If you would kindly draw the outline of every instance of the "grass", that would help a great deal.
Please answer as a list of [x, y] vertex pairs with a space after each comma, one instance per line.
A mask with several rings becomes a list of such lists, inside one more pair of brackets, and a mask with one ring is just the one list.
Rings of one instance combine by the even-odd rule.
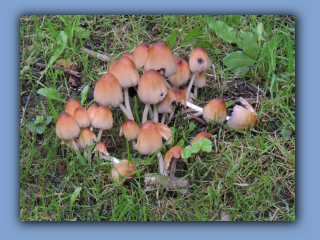
[[[226, 216], [230, 221], [295, 221], [295, 23], [294, 16], [214, 16], [216, 20], [221, 20], [239, 32], [244, 31], [255, 32], [257, 25], [263, 23], [264, 31], [258, 43], [261, 49], [264, 42], [278, 37], [282, 39], [277, 46], [262, 59], [257, 61], [244, 76], [239, 77], [233, 74], [223, 63], [223, 58], [230, 52], [239, 50], [235, 44], [225, 42], [209, 28], [207, 22], [208, 16], [126, 16], [20, 16], [20, 70], [24, 69], [20, 79], [21, 92], [20, 121], [20, 221], [203, 221], [220, 220]], [[220, 125], [211, 125], [207, 127], [196, 121], [196, 128], [189, 132], [189, 122], [183, 120], [183, 115], [179, 114], [169, 126], [175, 128], [172, 147], [183, 138], [185, 147], [199, 131], [207, 131], [216, 136], [217, 141], [211, 153], [202, 153], [192, 156], [188, 165], [178, 161], [176, 177], [185, 177], [190, 180], [192, 188], [187, 194], [170, 194], [159, 189], [151, 192], [145, 192], [143, 178], [144, 174], [158, 172], [157, 161], [147, 156], [141, 156], [119, 136], [120, 124], [126, 119], [119, 109], [111, 108], [115, 125], [109, 132], [105, 131], [102, 138], [111, 154], [120, 159], [132, 159], [139, 168], [138, 177], [132, 181], [120, 186], [110, 180], [111, 165], [102, 165], [95, 161], [91, 164], [82, 165], [72, 150], [66, 148], [62, 154], [60, 143], [55, 134], [55, 121], [48, 125], [43, 134], [34, 134], [27, 128], [27, 124], [34, 121], [37, 116], [53, 116], [64, 111], [64, 102], [46, 98], [37, 94], [37, 90], [45, 86], [56, 89], [63, 100], [74, 97], [80, 101], [80, 91], [76, 88], [70, 88], [68, 84], [69, 75], [49, 67], [46, 72], [41, 69], [33, 67], [27, 68], [29, 61], [38, 61], [47, 64], [61, 49], [62, 44], [59, 35], [62, 30], [67, 34], [68, 38], [58, 58], [68, 59], [77, 64], [82, 74], [80, 87], [90, 84], [90, 91], [83, 107], [88, 107], [92, 103], [94, 86], [101, 74], [107, 70], [109, 64], [81, 53], [80, 48], [84, 46], [108, 54], [113, 61], [126, 51], [132, 52], [138, 44], [143, 42], [151, 45], [157, 42], [167, 40], [174, 29], [179, 29], [175, 44], [172, 49], [174, 56], [188, 59], [193, 47], [194, 42], [182, 45], [185, 36], [196, 27], [201, 27], [204, 33], [197, 40], [211, 42], [214, 49], [206, 51], [215, 66], [217, 79], [213, 80], [214, 73], [212, 68], [205, 73], [209, 84], [198, 92], [197, 104], [203, 106], [213, 98], [217, 97], [229, 100], [228, 114], [232, 112], [232, 101], [241, 96], [254, 99], [253, 104], [261, 117], [262, 124], [260, 128], [244, 133], [237, 132]], [[134, 115], [138, 115], [140, 122], [144, 106], [137, 97], [131, 100]], [[65, 160], [67, 168], [63, 174], [59, 172], [60, 160]], [[169, 148], [164, 148], [160, 151], [164, 155]]]

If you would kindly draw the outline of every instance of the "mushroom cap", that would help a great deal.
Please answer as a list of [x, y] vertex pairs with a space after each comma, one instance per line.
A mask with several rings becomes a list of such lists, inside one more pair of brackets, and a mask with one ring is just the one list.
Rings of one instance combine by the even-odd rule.
[[193, 85], [199, 88], [202, 88], [206, 86], [206, 84], [205, 71], [201, 71], [200, 73], [196, 73], [195, 79]]
[[127, 88], [131, 87], [136, 86], [139, 84], [139, 78], [140, 80], [139, 74], [134, 63], [128, 57], [124, 56], [123, 56], [118, 59], [112, 67], [112, 68], [109, 67], [109, 73], [113, 74], [116, 78], [122, 88]]
[[[156, 126], [163, 140], [164, 139], [166, 141], [172, 136], [172, 132], [170, 128], [166, 125], [161, 123], [155, 122], [154, 123]], [[172, 138], [168, 141], [167, 145], [172, 143]]]
[[153, 154], [162, 146], [162, 142], [161, 135], [155, 123], [151, 121], [146, 121], [140, 128], [135, 149], [137, 149], [140, 154], [146, 155]]
[[99, 106], [97, 103], [92, 103], [94, 104], [91, 104], [87, 111], [88, 114], [90, 118], [91, 123], [92, 122], [94, 117], [95, 112]]
[[167, 172], [168, 168], [169, 170], [170, 164], [172, 157], [177, 159], [181, 157], [181, 152], [182, 154], [183, 148], [180, 146], [176, 146], [172, 148], [166, 153], [164, 160], [165, 165], [165, 169]]
[[138, 95], [141, 101], [145, 103], [146, 104], [156, 104], [163, 100], [168, 91], [168, 89], [165, 84], [162, 76], [155, 70], [151, 69], [147, 71], [146, 71], [141, 78], [138, 87]]
[[183, 90], [177, 89], [173, 89], [173, 91], [176, 97], [177, 101], [177, 103], [181, 103], [186, 109], [186, 99], [185, 92]]
[[258, 125], [259, 123], [258, 117], [256, 113], [248, 110], [241, 106], [237, 105], [235, 105], [233, 109], [232, 115], [230, 117], [226, 124], [227, 125], [234, 128], [241, 130], [245, 130]]
[[94, 116], [94, 117], [91, 123], [94, 128], [105, 129], [103, 130], [110, 129], [111, 129], [113, 125], [113, 120], [112, 113], [108, 107], [104, 106], [99, 106], [96, 110]]
[[190, 74], [190, 70], [188, 62], [186, 61], [182, 58], [176, 58], [175, 60], [177, 67], [177, 73], [169, 77], [169, 79], [170, 83], [176, 87], [179, 87], [188, 81]]
[[118, 107], [123, 101], [123, 95], [121, 87], [117, 79], [110, 73], [105, 73], [98, 81], [95, 86], [94, 93], [94, 98], [97, 103], [103, 106], [109, 106]]
[[225, 122], [227, 116], [227, 112], [226, 105], [223, 99], [219, 99], [217, 98], [212, 100], [204, 107], [203, 112], [203, 118], [208, 122], [212, 120], [214, 120], [222, 123]]
[[94, 151], [97, 151], [106, 155], [110, 155], [109, 154], [104, 143], [102, 142], [98, 142], [94, 149]]
[[78, 123], [80, 127], [81, 128], [85, 128], [90, 126], [90, 123], [91, 121], [86, 109], [84, 107], [80, 106], [75, 109], [73, 117], [75, 118]]
[[66, 103], [65, 112], [66, 112], [73, 116], [74, 112], [74, 111], [77, 107], [81, 106], [80, 102], [77, 100], [73, 98], [69, 98], [71, 99], [68, 99]]
[[211, 66], [211, 62], [206, 52], [203, 48], [199, 47], [196, 47], [191, 53], [189, 60], [189, 63], [190, 69], [192, 73], [196, 73], [207, 70]]
[[133, 53], [133, 61], [137, 69], [139, 69], [144, 66], [148, 56], [150, 49], [151, 48], [149, 44], [145, 44], [143, 43], [139, 45], [138, 45]]
[[203, 138], [210, 138], [214, 136], [207, 132], [202, 132], [198, 134], [197, 134], [195, 138], [191, 141], [191, 145], [192, 145], [198, 141], [199, 140]]
[[121, 137], [123, 134], [127, 139], [128, 137], [128, 141], [131, 141], [137, 139], [139, 131], [139, 127], [137, 123], [134, 121], [130, 119], [129, 119], [122, 123], [119, 135]]
[[78, 136], [80, 132], [80, 129], [77, 122], [74, 118], [73, 116], [68, 113], [64, 112], [62, 112], [59, 116], [56, 123], [56, 134], [60, 139], [67, 140], [72, 140]]
[[126, 52], [121, 55], [122, 58], [122, 56], [127, 57], [133, 62], [134, 61], [133, 58], [133, 54], [130, 53], [130, 52]]
[[168, 91], [165, 97], [162, 101], [158, 103], [158, 112], [161, 113], [171, 113], [174, 107], [173, 104], [177, 105], [177, 100], [176, 95], [175, 95], [173, 90], [168, 88]]
[[121, 162], [113, 165], [113, 167], [111, 173], [111, 177], [113, 181], [121, 182], [120, 181], [120, 177], [129, 174], [131, 175], [126, 177], [126, 179], [133, 178], [136, 176], [136, 173], [130, 174], [135, 171], [137, 171], [136, 170], [132, 162], [127, 160], [121, 160]]
[[85, 148], [86, 146], [90, 146], [94, 144], [97, 140], [96, 136], [91, 130], [87, 128], [82, 128], [84, 129], [81, 129], [78, 140], [78, 143], [81, 148]]
[[174, 75], [177, 71], [177, 67], [172, 53], [170, 47], [166, 44], [162, 42], [158, 42], [151, 47], [145, 64], [144, 69], [146, 71], [153, 69], [162, 72], [164, 76], [168, 77]]
[[112, 71], [111, 70], [115, 65], [117, 61], [116, 59], [115, 61], [113, 61], [109, 64], [108, 71]]

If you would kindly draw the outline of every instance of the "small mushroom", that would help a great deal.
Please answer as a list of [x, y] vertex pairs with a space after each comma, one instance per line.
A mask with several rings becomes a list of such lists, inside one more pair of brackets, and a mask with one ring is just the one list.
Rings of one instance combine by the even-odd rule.
[[86, 109], [84, 107], [80, 106], [74, 110], [74, 114], [73, 116], [76, 120], [78, 123], [80, 128], [86, 128], [90, 126], [90, 118], [88, 114]]
[[134, 51], [133, 54], [133, 61], [138, 71], [140, 69], [145, 65], [150, 49], [151, 48], [149, 44], [147, 44], [141, 43], [143, 44], [138, 45]]
[[92, 121], [93, 121], [94, 116], [95, 112], [99, 106], [97, 103], [92, 103], [94, 104], [91, 104], [87, 111], [88, 114], [90, 118], [90, 130], [93, 131]]
[[66, 112], [73, 116], [74, 112], [74, 111], [77, 107], [81, 106], [80, 102], [77, 100], [73, 98], [69, 99], [68, 99], [66, 103], [65, 112]]
[[189, 63], [182, 58], [176, 58], [175, 60], [177, 67], [177, 73], [169, 77], [168, 78], [170, 82], [173, 86], [174, 88], [178, 88], [184, 84], [189, 80], [190, 72]]
[[[176, 168], [176, 163], [178, 158], [179, 159], [181, 156], [181, 152], [182, 154], [183, 148], [180, 146], [176, 146], [172, 148], [166, 153], [164, 160], [165, 164], [166, 176], [170, 171], [170, 176], [174, 176]], [[186, 160], [184, 159], [182, 160], [186, 162]], [[175, 159], [172, 159], [173, 158]]]
[[135, 140], [137, 139], [139, 131], [139, 127], [137, 123], [134, 121], [129, 119], [122, 123], [121, 128], [119, 134], [120, 137], [124, 135], [128, 140], [128, 141], [132, 141], [132, 145], [135, 146]]
[[95, 157], [99, 156], [101, 158], [105, 158], [110, 155], [107, 150], [105, 144], [102, 142], [98, 142], [96, 146], [93, 151], [94, 153], [95, 151]]
[[208, 138], [208, 139], [213, 137], [213, 135], [207, 132], [202, 132], [198, 134], [197, 134], [193, 140], [191, 141], [191, 145], [192, 145], [198, 141], [199, 140], [203, 138]]
[[96, 136], [92, 131], [87, 128], [82, 128], [84, 129], [81, 129], [78, 140], [79, 146], [81, 146], [84, 150], [84, 156], [89, 158], [89, 162], [91, 162], [91, 153], [90, 149], [93, 144], [97, 141], [97, 137]]
[[112, 181], [121, 184], [130, 179], [134, 178], [136, 175], [136, 173], [133, 173], [137, 170], [136, 169], [132, 162], [128, 160], [122, 160], [118, 163], [113, 165], [113, 167], [111, 173], [111, 177]]
[[217, 98], [212, 100], [204, 107], [203, 112], [203, 117], [207, 123], [213, 120], [219, 122], [223, 123], [226, 121], [227, 113], [226, 105], [223, 99], [219, 99]]
[[100, 128], [97, 138], [98, 143], [101, 139], [102, 134], [103, 130], [108, 130], [112, 128], [113, 124], [113, 120], [112, 113], [108, 107], [104, 106], [101, 106], [96, 109], [92, 123], [92, 126], [95, 128]]

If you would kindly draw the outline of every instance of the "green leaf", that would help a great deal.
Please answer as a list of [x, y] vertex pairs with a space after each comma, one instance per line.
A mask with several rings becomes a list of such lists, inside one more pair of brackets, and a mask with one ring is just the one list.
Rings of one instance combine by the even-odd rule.
[[256, 59], [257, 56], [259, 52], [259, 47], [257, 43], [257, 38], [255, 34], [250, 32], [242, 32], [241, 35], [242, 40], [242, 44], [243, 52], [249, 56], [255, 59]]
[[199, 141], [200, 147], [201, 145], [201, 150], [207, 152], [212, 152], [212, 141], [206, 138], [203, 138], [199, 140], [198, 139], [197, 144]]
[[292, 134], [292, 131], [288, 129], [287, 129], [283, 131], [282, 134], [282, 135], [284, 139], [288, 139]]
[[80, 188], [75, 189], [74, 193], [71, 195], [70, 206], [71, 209], [76, 199], [80, 193], [81, 189], [82, 189], [82, 187], [78, 187]]
[[52, 116], [48, 116], [45, 122], [43, 123], [46, 125], [47, 125], [51, 122], [53, 117]]
[[194, 122], [195, 121], [193, 121], [189, 123], [189, 128], [188, 133], [189, 133], [195, 129], [196, 125]]
[[263, 28], [263, 23], [259, 23], [257, 26], [257, 30], [256, 30], [258, 34], [258, 37], [259, 43], [263, 37], [262, 37], [264, 26]]
[[199, 47], [201, 47], [206, 50], [210, 49], [214, 49], [213, 45], [212, 44], [212, 43], [204, 41], [200, 41], [196, 42], [193, 46], [194, 48]]
[[248, 66], [246, 67], [238, 67], [230, 70], [236, 75], [239, 76], [241, 76], [248, 72], [250, 68]]
[[90, 30], [79, 27], [76, 29], [76, 36], [80, 39], [84, 39], [89, 37], [90, 35]]
[[56, 99], [54, 100], [64, 101], [60, 98], [60, 94], [57, 91], [56, 89], [48, 88], [42, 88], [38, 90], [37, 93], [50, 99]]
[[198, 37], [202, 36], [202, 32], [201, 27], [197, 27], [199, 28], [196, 28], [189, 32], [185, 37], [183, 41], [182, 45], [186, 45], [189, 44], [189, 43], [197, 40], [197, 36]]
[[216, 32], [220, 38], [227, 42], [231, 43], [235, 43], [239, 46], [241, 45], [241, 41], [240, 37], [238, 37], [238, 32], [223, 22], [221, 21], [217, 21], [212, 17], [208, 19], [208, 26]]
[[89, 90], [89, 85], [88, 85], [84, 87], [81, 92], [81, 105], [83, 105], [87, 98], [87, 97]]
[[185, 141], [182, 139], [177, 143], [176, 147], [177, 146], [182, 146], [180, 147], [184, 146]]
[[38, 134], [42, 134], [44, 131], [46, 127], [46, 125], [42, 124], [38, 124], [30, 123], [26, 125], [29, 130], [34, 133]]
[[230, 69], [236, 68], [239, 67], [246, 67], [251, 65], [255, 63], [255, 60], [251, 57], [247, 55], [241, 51], [236, 51], [229, 54], [223, 59], [223, 63]]
[[37, 116], [35, 122], [34, 120], [34, 124], [38, 124], [43, 122], [44, 118], [44, 116]]
[[191, 155], [192, 150], [191, 152], [191, 146], [186, 146], [188, 147], [185, 147], [182, 151], [181, 157], [184, 159], [186, 159], [190, 157]]
[[266, 57], [269, 54], [275, 50], [280, 42], [281, 42], [284, 36], [285, 35], [278, 35], [272, 40], [268, 41], [264, 43], [262, 48], [262, 52], [260, 56], [259, 61]]
[[198, 153], [200, 150], [201, 146], [198, 140], [197, 142], [192, 145], [192, 147], [191, 152], [194, 153]]
[[178, 29], [174, 29], [172, 32], [171, 36], [170, 36], [166, 42], [167, 45], [171, 48], [175, 45], [176, 41], [176, 36], [178, 33], [179, 32]]
[[227, 108], [231, 106], [235, 105], [235, 101], [231, 100], [227, 101], [225, 101], [226, 107]]

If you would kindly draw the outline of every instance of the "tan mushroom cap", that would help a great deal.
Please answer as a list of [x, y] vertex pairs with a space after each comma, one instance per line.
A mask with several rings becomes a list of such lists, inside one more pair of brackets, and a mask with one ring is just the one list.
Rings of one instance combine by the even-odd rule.
[[173, 91], [176, 97], [177, 101], [177, 103], [181, 103], [186, 109], [186, 99], [185, 92], [183, 90], [177, 89], [173, 89]]
[[81, 148], [85, 148], [85, 147], [93, 145], [97, 140], [96, 136], [91, 130], [87, 128], [82, 128], [84, 129], [81, 129], [78, 140], [78, 143]]
[[182, 58], [177, 58], [175, 60], [177, 67], [177, 73], [169, 77], [169, 80], [172, 85], [176, 87], [179, 87], [187, 82], [189, 78], [190, 74], [190, 70], [188, 62], [186, 61]]
[[195, 138], [192, 140], [191, 145], [192, 145], [198, 141], [199, 140], [203, 138], [212, 138], [213, 136], [213, 135], [207, 132], [202, 132], [198, 134], [197, 134]]
[[212, 120], [214, 120], [222, 123], [225, 122], [227, 116], [227, 112], [226, 105], [223, 99], [219, 99], [217, 98], [212, 100], [204, 107], [203, 112], [203, 118], [208, 122]]
[[104, 129], [111, 129], [113, 125], [113, 120], [112, 113], [108, 107], [104, 106], [100, 106], [96, 109], [94, 117], [91, 123], [94, 128]]
[[[162, 138], [166, 141], [172, 136], [172, 130], [166, 125], [161, 123], [155, 122], [154, 123], [156, 126]], [[171, 144], [172, 142], [172, 138], [168, 141], [167, 145]]]
[[156, 104], [163, 100], [166, 95], [168, 91], [168, 88], [167, 88], [161, 75], [155, 70], [151, 69], [144, 73], [140, 80], [138, 87], [138, 95], [141, 101], [146, 104]]
[[108, 156], [109, 154], [104, 143], [102, 142], [98, 142], [94, 149], [94, 152], [97, 151], [100, 153], [101, 153]]
[[132, 162], [124, 159], [125, 160], [121, 160], [121, 162], [113, 165], [112, 171], [111, 173], [111, 177], [113, 181], [117, 181], [121, 180], [119, 177], [131, 174], [125, 178], [128, 179], [133, 178], [137, 175], [135, 174], [137, 173], [129, 174], [136, 171], [136, 170]]
[[201, 71], [200, 73], [196, 73], [195, 79], [193, 85], [199, 88], [202, 88], [206, 86], [206, 84], [205, 71]]
[[164, 160], [165, 164], [165, 170], [168, 171], [172, 157], [177, 159], [181, 157], [181, 152], [182, 154], [183, 148], [180, 146], [176, 146], [172, 148], [166, 153]]
[[73, 98], [69, 99], [68, 99], [66, 103], [65, 112], [66, 112], [73, 116], [74, 112], [74, 111], [77, 107], [81, 106], [80, 102], [77, 100]]
[[103, 106], [109, 106], [118, 107], [123, 101], [123, 95], [121, 87], [117, 79], [110, 73], [105, 73], [98, 81], [95, 86], [94, 93], [94, 98], [97, 103]]
[[189, 63], [190, 69], [192, 73], [196, 73], [207, 70], [208, 69], [211, 67], [211, 62], [206, 52], [203, 48], [199, 47], [196, 47], [191, 53], [189, 60]]
[[96, 103], [92, 103], [94, 104], [91, 104], [87, 111], [88, 114], [90, 118], [91, 123], [92, 122], [94, 117], [95, 112], [99, 107], [100, 106]]
[[79, 135], [80, 131], [80, 129], [77, 122], [74, 118], [73, 116], [68, 113], [64, 112], [62, 112], [59, 116], [56, 123], [56, 134], [60, 139], [67, 140], [71, 140], [75, 138]]
[[133, 56], [134, 55], [129, 52], [126, 52], [121, 55], [122, 58], [122, 56], [127, 57], [133, 62], [134, 62]]
[[115, 61], [112, 61], [109, 65], [108, 70], [110, 73], [111, 70], [115, 65], [117, 61], [116, 59]]
[[168, 77], [174, 75], [177, 71], [177, 67], [172, 53], [170, 47], [166, 44], [162, 42], [158, 42], [151, 47], [145, 64], [144, 69], [146, 71], [153, 69], [161, 72], [164, 76]]
[[116, 79], [117, 79], [119, 83], [122, 88], [127, 88], [131, 87], [136, 86], [139, 84], [139, 78], [140, 80], [139, 74], [133, 62], [127, 57], [123, 56], [118, 59], [112, 67], [112, 68], [109, 67], [109, 73], [113, 74]]
[[143, 44], [138, 45], [133, 53], [133, 61], [137, 69], [141, 69], [139, 68], [144, 67], [146, 61], [151, 47], [149, 46], [151, 45], [147, 44], [141, 43]]
[[173, 90], [168, 88], [168, 91], [165, 97], [162, 101], [158, 103], [158, 112], [161, 113], [170, 113], [172, 112], [174, 107], [173, 105], [177, 105], [177, 99], [175, 94]]
[[139, 127], [137, 123], [134, 121], [130, 119], [129, 119], [122, 123], [119, 135], [121, 137], [123, 134], [127, 139], [128, 137], [128, 141], [131, 141], [137, 139], [139, 131]]
[[[193, 99], [195, 98], [192, 92], [190, 92], [189, 97], [187, 100], [188, 102], [193, 103]], [[180, 89], [185, 93], [186, 93], [188, 86], [184, 86], [184, 87]]]
[[244, 130], [249, 129], [252, 127], [256, 127], [259, 123], [258, 115], [254, 112], [252, 112], [239, 105], [235, 105], [233, 109], [232, 115], [230, 117], [226, 124], [227, 125], [234, 128], [241, 130]]
[[162, 145], [162, 140], [161, 135], [155, 123], [151, 121], [147, 121], [140, 127], [137, 141], [137, 145], [136, 143], [135, 149], [137, 149], [139, 153], [145, 155], [154, 154]]
[[75, 109], [73, 117], [75, 118], [78, 123], [80, 127], [81, 128], [85, 128], [90, 126], [90, 123], [91, 121], [86, 109], [83, 107], [80, 106]]

